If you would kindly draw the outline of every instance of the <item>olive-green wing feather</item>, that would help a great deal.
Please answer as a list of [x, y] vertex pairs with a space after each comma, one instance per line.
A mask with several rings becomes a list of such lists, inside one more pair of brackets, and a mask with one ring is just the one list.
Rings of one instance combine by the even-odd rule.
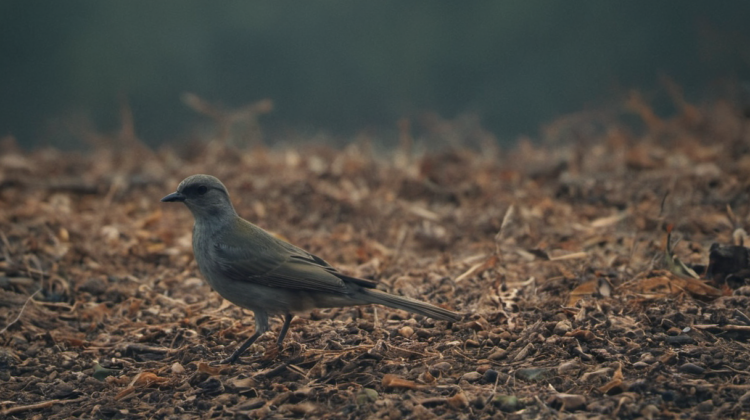
[[218, 235], [214, 249], [214, 258], [220, 271], [224, 276], [233, 280], [250, 282], [269, 287], [333, 293], [346, 293], [351, 292], [336, 270], [323, 260], [288, 243], [275, 238], [261, 229], [243, 220], [231, 229], [225, 231]]
[[341, 273], [320, 257], [303, 250], [287, 242], [279, 241], [293, 253], [292, 258], [308, 262], [319, 266], [343, 281], [349, 283], [353, 283], [365, 288], [376, 288], [378, 283], [374, 281], [345, 275], [346, 274]]

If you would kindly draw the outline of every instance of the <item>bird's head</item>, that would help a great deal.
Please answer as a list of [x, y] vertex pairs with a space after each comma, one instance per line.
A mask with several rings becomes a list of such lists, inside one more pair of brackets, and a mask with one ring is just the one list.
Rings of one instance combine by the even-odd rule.
[[176, 191], [168, 195], [161, 199], [162, 202], [183, 202], [191, 211], [196, 221], [217, 222], [236, 216], [236, 213], [232, 205], [226, 188], [220, 180], [211, 175], [197, 174], [184, 179], [179, 185]]

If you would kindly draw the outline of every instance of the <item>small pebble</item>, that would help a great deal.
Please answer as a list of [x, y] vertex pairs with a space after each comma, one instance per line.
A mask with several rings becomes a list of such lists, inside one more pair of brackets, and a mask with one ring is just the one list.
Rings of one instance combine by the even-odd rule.
[[427, 329], [417, 329], [416, 332], [417, 337], [422, 338], [429, 338], [435, 336], [436, 334], [435, 332]]
[[640, 411], [641, 415], [648, 419], [658, 418], [660, 416], [658, 416], [661, 411], [656, 405], [652, 404], [648, 404]]
[[378, 400], [378, 394], [376, 390], [369, 388], [364, 388], [356, 395], [356, 400], [358, 405], [363, 405], [369, 402], [373, 402]]
[[452, 369], [452, 365], [450, 363], [446, 362], [440, 362], [433, 365], [432, 364], [431, 370], [436, 370], [442, 372], [447, 372], [451, 370]]
[[203, 280], [197, 277], [192, 277], [183, 281], [181, 286], [180, 287], [184, 289], [188, 289], [195, 288], [202, 286], [204, 284]]
[[679, 345], [696, 344], [696, 340], [687, 335], [678, 335], [676, 336], [670, 336], [665, 339], [666, 343], [672, 345]]
[[697, 405], [696, 408], [698, 411], [706, 413], [712, 412], [714, 410], [714, 406], [712, 401], [710, 400], [706, 400]]
[[572, 326], [570, 322], [567, 320], [562, 320], [564, 321], [559, 321], [555, 326], [553, 330], [553, 333], [557, 335], [563, 335], [572, 330]]
[[495, 383], [498, 377], [498, 372], [492, 369], [487, 369], [484, 373], [483, 377], [486, 382], [491, 383]]
[[676, 327], [672, 327], [667, 330], [666, 334], [670, 336], [676, 336], [680, 334], [681, 334], [682, 330], [681, 329]]
[[573, 411], [584, 408], [586, 403], [586, 396], [577, 394], [557, 393], [559, 394], [554, 395], [548, 399], [548, 404], [555, 402], [561, 405], [560, 409], [566, 411]]
[[480, 343], [477, 341], [472, 339], [468, 339], [465, 341], [465, 345], [468, 347], [472, 347], [477, 348], [475, 347], [480, 347]]
[[492, 403], [496, 406], [502, 411], [507, 412], [513, 412], [519, 410], [522, 406], [521, 402], [516, 396], [512, 395], [497, 395], [492, 399]]
[[185, 368], [178, 362], [176, 362], [172, 364], [171, 369], [173, 373], [177, 374], [181, 374], [185, 372]]
[[654, 354], [646, 352], [641, 355], [641, 361], [642, 361], [649, 364], [654, 362], [655, 360]]
[[78, 395], [81, 393], [77, 393], [74, 386], [68, 383], [57, 383], [51, 389], [47, 391], [47, 394], [50, 398], [55, 399], [69, 398], [69, 397]]
[[409, 338], [414, 334], [414, 330], [412, 327], [408, 326], [404, 326], [398, 330], [399, 335], [400, 335], [405, 338]]
[[461, 379], [470, 382], [475, 382], [482, 378], [484, 376], [480, 373], [475, 371], [473, 372], [469, 372], [462, 375]]
[[697, 375], [702, 374], [705, 372], [705, 368], [702, 367], [692, 363], [686, 363], [679, 367], [679, 371], [683, 373], [695, 374]]
[[564, 363], [557, 368], [558, 373], [563, 374], [576, 370], [579, 366], [579, 364], [577, 360], [573, 360]]
[[507, 351], [503, 349], [500, 348], [496, 348], [490, 355], [486, 357], [491, 360], [497, 360], [502, 359], [506, 357]]
[[516, 372], [516, 376], [522, 380], [533, 381], [541, 380], [549, 377], [550, 372], [550, 368], [524, 368], [520, 369]]

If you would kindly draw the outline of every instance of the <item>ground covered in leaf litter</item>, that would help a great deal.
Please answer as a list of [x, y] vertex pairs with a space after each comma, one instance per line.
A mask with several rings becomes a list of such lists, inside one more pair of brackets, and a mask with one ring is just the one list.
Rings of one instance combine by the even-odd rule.
[[[485, 141], [472, 150], [449, 147], [431, 153], [412, 153], [407, 127], [402, 125], [402, 148], [375, 158], [363, 140], [341, 150], [310, 146], [272, 150], [256, 147], [241, 151], [213, 141], [187, 151], [151, 150], [127, 142], [84, 154], [51, 150], [20, 152], [6, 138], [0, 161], [0, 412], [4, 418], [63, 419], [74, 417], [106, 419], [277, 418], [610, 418], [738, 418], [750, 412], [750, 291], [739, 272], [731, 286], [719, 276], [705, 280], [711, 243], [729, 245], [742, 241], [749, 216], [750, 155], [742, 121], [726, 103], [698, 109], [684, 104], [680, 116], [660, 120], [635, 96], [629, 105], [643, 118], [645, 135], [576, 115], [548, 127], [546, 145], [523, 142], [506, 152]], [[273, 333], [265, 335], [236, 366], [215, 365], [253, 332], [252, 314], [223, 301], [201, 278], [191, 254], [191, 217], [184, 207], [159, 203], [185, 175], [211, 172], [226, 182], [240, 215], [321, 256], [347, 273], [378, 280], [385, 290], [433, 302], [466, 315], [460, 323], [437, 322], [379, 306], [322, 310], [295, 319], [282, 352], [275, 351]], [[664, 260], [667, 248], [701, 278]], [[439, 131], [461, 137], [465, 131], [444, 121]], [[670, 246], [665, 245], [667, 227], [672, 227]]]

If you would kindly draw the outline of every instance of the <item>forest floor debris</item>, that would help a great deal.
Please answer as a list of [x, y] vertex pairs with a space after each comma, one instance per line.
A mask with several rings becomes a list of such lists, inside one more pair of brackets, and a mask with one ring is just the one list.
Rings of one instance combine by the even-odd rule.
[[[626, 418], [737, 418], [750, 413], [750, 286], [745, 286], [745, 264], [728, 273], [733, 260], [709, 271], [710, 258], [745, 254], [743, 228], [750, 224], [750, 146], [741, 120], [721, 104], [660, 121], [635, 102], [635, 109], [647, 113], [645, 133], [637, 135], [618, 125], [557, 144], [523, 142], [508, 152], [485, 144], [473, 149], [450, 148], [418, 155], [403, 149], [376, 158], [363, 142], [340, 149], [316, 146], [240, 149], [211, 141], [187, 151], [101, 148], [85, 154], [46, 149], [24, 152], [3, 141], [0, 171], [0, 412], [4, 418], [66, 419], [75, 417], [113, 419], [166, 418], [476, 418], [500, 415], [510, 419], [619, 417]], [[318, 310], [295, 319], [282, 351], [275, 350], [273, 333], [263, 336], [237, 365], [215, 366], [253, 332], [252, 313], [225, 302], [204, 283], [192, 257], [189, 212], [158, 201], [193, 173], [210, 173], [225, 181], [241, 216], [324, 258], [349, 274], [375, 279], [389, 291], [426, 300], [466, 315], [452, 325], [377, 306]], [[698, 278], [675, 269], [677, 262], [693, 270]], [[549, 129], [567, 133], [564, 121]]]

